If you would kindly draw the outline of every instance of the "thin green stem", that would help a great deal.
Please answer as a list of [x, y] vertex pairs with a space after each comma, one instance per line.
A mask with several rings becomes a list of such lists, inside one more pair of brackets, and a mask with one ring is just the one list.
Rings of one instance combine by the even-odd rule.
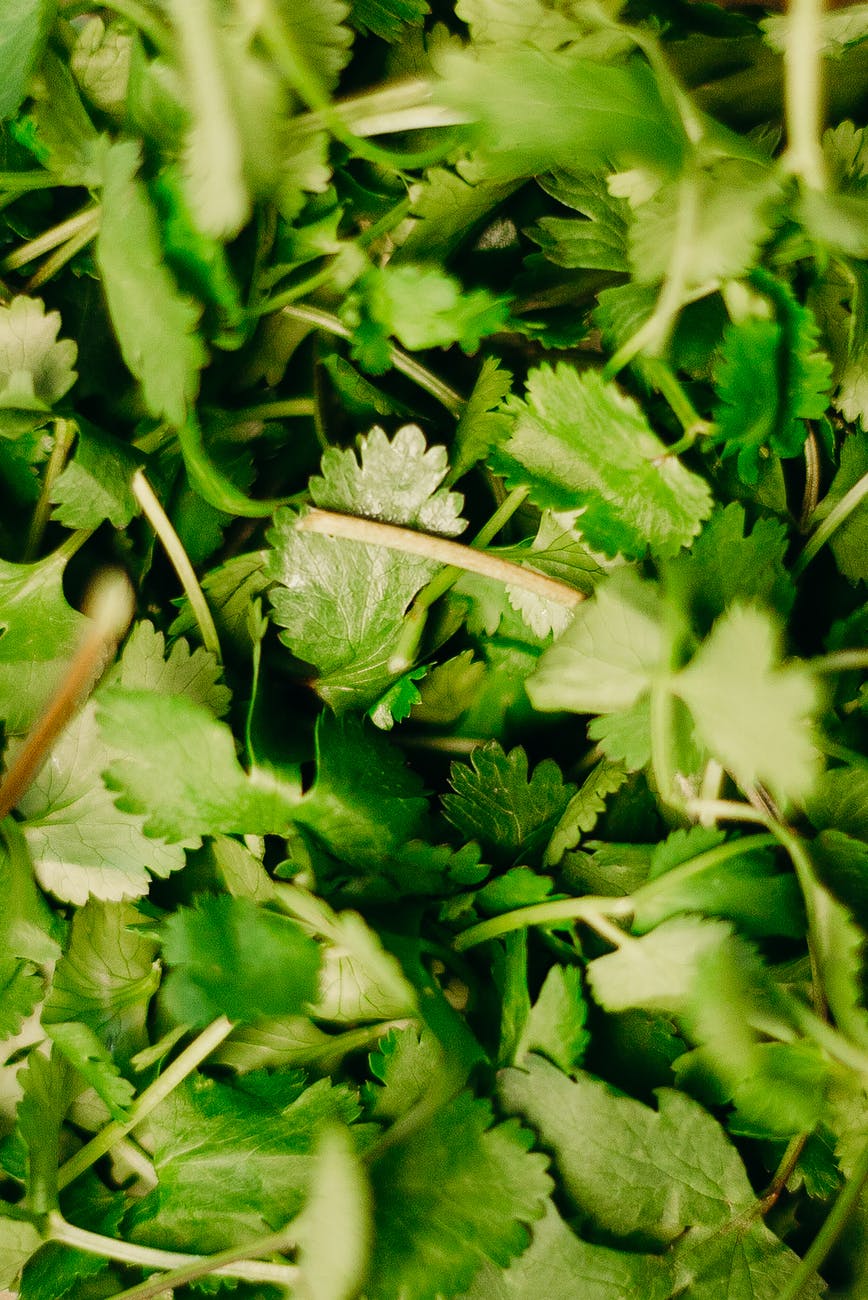
[[49, 1216], [48, 1227], [50, 1240], [101, 1258], [110, 1259], [129, 1266], [160, 1270], [159, 1276], [119, 1294], [125, 1297], [134, 1296], [141, 1300], [145, 1297], [159, 1295], [168, 1288], [211, 1274], [250, 1282], [271, 1283], [281, 1286], [295, 1286], [300, 1275], [297, 1266], [257, 1262], [256, 1256], [276, 1253], [289, 1248], [289, 1234], [286, 1230], [210, 1256], [205, 1256], [157, 1249], [109, 1237], [86, 1230], [69, 1223], [56, 1211]]
[[735, 801], [711, 799], [688, 799], [685, 804], [685, 811], [696, 819], [707, 818], [711, 822], [720, 820], [729, 821], [736, 821], [767, 826], [768, 822], [766, 815], [745, 803]]
[[684, 435], [678, 442], [667, 448], [668, 455], [678, 455], [692, 447], [699, 438], [706, 436], [713, 432], [715, 426], [710, 422], [699, 415], [688, 395], [668, 364], [659, 358], [649, 357], [643, 361], [643, 370], [647, 379], [664, 397], [684, 430]]
[[468, 928], [456, 936], [452, 946], [460, 952], [492, 939], [517, 930], [538, 925], [552, 925], [561, 922], [583, 922], [595, 930], [618, 948], [631, 941], [631, 936], [608, 920], [609, 916], [629, 916], [633, 910], [630, 898], [585, 897], [562, 899], [532, 905], [495, 916]]
[[65, 464], [76, 430], [74, 422], [59, 418], [55, 423], [54, 444], [43, 477], [39, 496], [33, 512], [23, 555], [24, 563], [33, 560], [39, 551], [52, 508], [51, 494], [55, 483]]
[[24, 266], [63, 244], [83, 231], [91, 230], [94, 235], [99, 225], [99, 208], [91, 203], [72, 217], [52, 227], [39, 236], [17, 247], [0, 262], [0, 271], [7, 272]]
[[810, 537], [791, 568], [793, 578], [799, 578], [808, 565], [837, 529], [842, 526], [868, 495], [868, 474], [864, 474], [836, 504]]
[[[175, 52], [171, 31], [160, 19], [153, 9], [137, 0], [100, 0], [99, 7], [110, 10], [126, 20], [150, 40], [154, 47], [162, 53], [171, 55]], [[61, 7], [65, 17], [73, 17], [79, 14], [91, 12], [94, 8], [93, 0], [67, 0]]]
[[266, 421], [291, 418], [312, 417], [315, 411], [315, 401], [311, 398], [297, 398], [295, 399], [281, 399], [227, 412], [234, 422], [259, 421]]
[[785, 161], [790, 171], [811, 189], [823, 189], [826, 184], [826, 170], [821, 144], [822, 56], [822, 0], [791, 0], [784, 53], [785, 111], [787, 142]]
[[670, 809], [682, 807], [678, 796], [676, 773], [672, 758], [674, 748], [673, 725], [673, 712], [674, 702], [671, 689], [671, 678], [668, 671], [662, 671], [652, 683], [650, 699], [650, 737], [652, 761], [651, 767], [660, 799]]
[[366, 248], [375, 243], [383, 236], [391, 231], [403, 221], [411, 212], [414, 203], [409, 197], [405, 197], [386, 212], [375, 222], [360, 232], [355, 241], [359, 247]]
[[821, 674], [868, 670], [868, 648], [843, 650], [816, 657], [806, 661], [806, 665], [812, 672]]
[[66, 564], [94, 534], [95, 529], [79, 529], [69, 535], [56, 549], [52, 555]]
[[191, 563], [177, 533], [141, 469], [133, 475], [132, 486], [133, 492], [139, 505], [161, 542], [180, 581], [202, 636], [204, 646], [221, 662], [222, 657], [219, 639], [210, 609]]
[[117, 1141], [132, 1131], [196, 1069], [232, 1031], [233, 1023], [222, 1015], [204, 1029], [188, 1046], [134, 1102], [127, 1119], [123, 1122], [112, 1121], [63, 1165], [58, 1172], [58, 1186], [61, 1190], [110, 1151]]
[[434, 535], [360, 517], [311, 508], [296, 521], [299, 530], [380, 546], [404, 553], [417, 555], [525, 589], [568, 608], [575, 608], [584, 598], [584, 594], [561, 582], [484, 551]]
[[797, 1300], [814, 1276], [818, 1273], [858, 1204], [861, 1195], [868, 1181], [868, 1144], [866, 1144], [856, 1161], [853, 1171], [814, 1240], [788, 1281], [778, 1293], [776, 1300]]
[[83, 229], [54, 251], [42, 264], [27, 281], [24, 287], [26, 292], [31, 292], [46, 283], [95, 238], [99, 227], [99, 220]]
[[22, 171], [0, 171], [0, 194], [8, 197], [43, 189], [48, 189], [68, 185], [72, 188], [75, 186], [44, 170]]
[[659, 894], [668, 892], [674, 883], [683, 881], [713, 869], [732, 858], [746, 855], [761, 849], [778, 846], [779, 841], [773, 833], [767, 833], [729, 841], [692, 858], [669, 871], [663, 876], [650, 880], [640, 887], [630, 896], [633, 903], [641, 902], [645, 904]]
[[[395, 369], [402, 373], [434, 397], [456, 418], [460, 416], [466, 404], [465, 400], [439, 378], [413, 358], [393, 345], [390, 349], [390, 360]], [[306, 322], [335, 336], [347, 340], [352, 337], [351, 331], [334, 315], [306, 303], [282, 307], [283, 312], [290, 317]]]

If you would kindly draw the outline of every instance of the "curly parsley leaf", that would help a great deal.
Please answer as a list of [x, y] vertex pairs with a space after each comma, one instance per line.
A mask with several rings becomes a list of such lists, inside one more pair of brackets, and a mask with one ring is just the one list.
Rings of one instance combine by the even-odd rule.
[[468, 764], [452, 763], [450, 779], [453, 792], [442, 798], [443, 812], [466, 838], [478, 840], [491, 859], [507, 866], [520, 857], [536, 857], [553, 826], [560, 817], [575, 790], [574, 786], [564, 782], [560, 769], [552, 759], [538, 763], [529, 779], [527, 755], [522, 747], [516, 747], [507, 754], [496, 741], [475, 750]]
[[526, 1225], [541, 1215], [552, 1182], [544, 1171], [547, 1161], [542, 1155], [530, 1153], [531, 1135], [514, 1121], [493, 1126], [491, 1105], [464, 1092], [413, 1134], [386, 1150], [370, 1169], [375, 1200], [375, 1243], [366, 1293], [374, 1300], [385, 1300], [397, 1291], [408, 1300], [433, 1300], [440, 1294], [461, 1294], [487, 1259], [504, 1266], [523, 1250], [529, 1240]]
[[[440, 566], [424, 557], [398, 554], [385, 548], [298, 532], [292, 512], [280, 511], [275, 517], [266, 564], [268, 575], [277, 582], [269, 595], [277, 622], [286, 629], [280, 637], [296, 656], [318, 668], [317, 691], [337, 711], [372, 705], [396, 677], [389, 665], [410, 601]], [[311, 479], [311, 493], [317, 506], [450, 535], [460, 532], [465, 524], [459, 515], [463, 498], [440, 487], [448, 466], [443, 447], [427, 448], [420, 429], [405, 425], [390, 442], [383, 431], [376, 428], [361, 441], [360, 460], [353, 451], [329, 450], [322, 459], [322, 477]]]
[[254, 1021], [263, 1017], [299, 1014], [315, 997], [321, 956], [317, 944], [289, 917], [257, 907], [250, 899], [200, 895], [192, 908], [179, 908], [163, 922], [163, 954], [170, 970], [162, 988], [169, 1014], [179, 1023], [205, 1025], [222, 1013], [233, 1020]]
[[17, 295], [7, 306], [0, 306], [0, 408], [42, 412], [49, 411], [71, 388], [78, 376], [74, 368], [78, 350], [74, 341], [57, 337], [61, 327], [61, 317], [57, 311], [46, 312], [42, 300]]
[[699, 738], [744, 787], [763, 783], [783, 798], [801, 798], [809, 791], [817, 772], [817, 758], [807, 725], [817, 705], [816, 684], [807, 669], [780, 664], [780, 631], [772, 617], [749, 605], [735, 605], [715, 623], [711, 633], [689, 665], [676, 676], [674, 688], [690, 709]]
[[493, 451], [492, 467], [506, 477], [509, 487], [526, 486], [536, 505], [562, 511], [580, 511], [578, 523], [587, 544], [610, 555], [643, 556], [648, 549], [664, 557], [689, 544], [712, 509], [712, 499], [706, 483], [666, 453], [666, 449], [633, 399], [591, 370], [581, 374], [562, 363], [553, 368], [542, 365], [528, 377], [526, 401], [513, 401], [508, 408], [515, 421], [509, 440]]
[[113, 145], [105, 158], [102, 214], [95, 252], [111, 316], [126, 366], [141, 384], [145, 403], [152, 414], [180, 427], [198, 389], [199, 371], [205, 362], [205, 348], [196, 330], [200, 314], [197, 306], [180, 292], [162, 257], [157, 217], [142, 180], [137, 177], [141, 154], [136, 143], [125, 141]]

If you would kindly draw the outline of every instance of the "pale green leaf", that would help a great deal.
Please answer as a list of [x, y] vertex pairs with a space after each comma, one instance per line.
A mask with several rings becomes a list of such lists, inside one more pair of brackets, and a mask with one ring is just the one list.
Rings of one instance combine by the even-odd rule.
[[[840, 572], [852, 582], [868, 580], [868, 503], [863, 499], [832, 534], [829, 542]], [[812, 524], [819, 524], [868, 470], [868, 432], [854, 431], [847, 437], [842, 446], [839, 467], [826, 494], [812, 517]]]
[[485, 459], [492, 448], [505, 440], [509, 434], [510, 418], [497, 409], [510, 392], [512, 379], [511, 373], [500, 368], [496, 358], [485, 357], [470, 396], [464, 405], [456, 427], [452, 452], [452, 466], [448, 478], [450, 483], [459, 479], [478, 462]]
[[84, 94], [97, 108], [115, 118], [121, 116], [125, 107], [134, 42], [133, 34], [126, 26], [119, 23], [105, 23], [102, 18], [94, 16], [84, 24], [78, 32], [70, 57], [70, 66]]
[[622, 947], [589, 963], [587, 974], [589, 984], [596, 1000], [609, 1011], [617, 1012], [636, 1007], [651, 1011], [684, 1012], [688, 1005], [698, 966], [705, 957], [717, 951], [731, 933], [731, 927], [727, 922], [689, 917], [675, 917], [658, 925], [640, 939], [628, 940]]
[[112, 1117], [123, 1124], [135, 1094], [132, 1084], [120, 1075], [118, 1068], [106, 1048], [91, 1028], [85, 1024], [71, 1020], [64, 1022], [57, 1021], [47, 1027], [48, 1034], [60, 1052], [94, 1090], [106, 1105]]
[[444, 1067], [443, 1049], [436, 1037], [425, 1026], [418, 1030], [410, 1025], [402, 1029], [393, 1029], [383, 1036], [369, 1059], [371, 1072], [378, 1082], [365, 1085], [363, 1095], [370, 1117], [387, 1123], [397, 1120], [429, 1095]]
[[0, 120], [12, 117], [25, 97], [31, 76], [37, 67], [56, 13], [56, 0], [6, 0], [0, 14], [0, 107]]
[[735, 605], [714, 624], [711, 634], [687, 667], [674, 678], [674, 688], [689, 706], [699, 738], [744, 787], [752, 787], [761, 782], [784, 798], [799, 798], [809, 791], [817, 773], [816, 753], [811, 737], [810, 720], [817, 701], [815, 682], [807, 669], [780, 665], [780, 634], [772, 617], [748, 605]]
[[417, 993], [405, 976], [397, 959], [384, 949], [375, 931], [355, 912], [347, 911], [337, 914], [327, 933], [328, 942], [323, 949], [317, 994], [311, 999], [313, 1015], [319, 1020], [342, 1022], [385, 1020], [416, 1014], [417, 1008]]
[[354, 1300], [366, 1271], [371, 1242], [371, 1194], [365, 1171], [355, 1151], [347, 1129], [336, 1125], [324, 1127], [315, 1151], [315, 1162], [306, 1204], [298, 1224], [299, 1245], [298, 1259], [309, 1300]]
[[43, 300], [16, 295], [8, 305], [0, 306], [0, 408], [47, 411], [69, 391], [78, 376], [74, 368], [77, 356], [77, 345], [69, 339], [58, 340], [61, 323], [60, 313], [53, 311], [46, 314]]
[[4, 1215], [0, 1220], [0, 1286], [17, 1288], [24, 1265], [41, 1248], [43, 1238], [31, 1221], [9, 1218]]
[[141, 161], [138, 146], [127, 140], [112, 146], [105, 159], [101, 225], [95, 251], [111, 318], [126, 365], [141, 384], [145, 402], [151, 413], [179, 427], [198, 389], [199, 371], [205, 360], [204, 346], [195, 332], [199, 316], [197, 305], [181, 294], [165, 264], [159, 242], [157, 218], [143, 183], [136, 175]]
[[515, 421], [509, 440], [494, 450], [492, 463], [497, 472], [504, 474], [510, 487], [527, 486], [536, 505], [563, 511], [579, 511], [578, 524], [587, 544], [610, 555], [643, 556], [648, 549], [661, 556], [671, 555], [690, 542], [711, 510], [712, 498], [706, 483], [670, 455], [634, 400], [594, 371], [579, 372], [563, 363], [554, 368], [543, 366], [529, 373], [526, 401], [513, 401], [508, 408]]
[[230, 700], [230, 691], [220, 680], [222, 670], [213, 653], [200, 647], [192, 651], [185, 639], [175, 640], [167, 656], [164, 634], [156, 630], [149, 620], [136, 623], [125, 644], [115, 677], [119, 685], [128, 689], [153, 691], [167, 696], [184, 695], [195, 703], [202, 704], [219, 717], [227, 711]]

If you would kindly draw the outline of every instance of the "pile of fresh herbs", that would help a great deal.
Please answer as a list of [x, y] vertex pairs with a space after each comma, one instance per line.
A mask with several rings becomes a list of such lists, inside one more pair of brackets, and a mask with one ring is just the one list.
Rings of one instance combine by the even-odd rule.
[[241, 1300], [671, 1300], [775, 1300], [868, 1295], [868, 1017], [864, 960], [868, 911], [868, 603], [868, 3], [827, 15], [803, 0], [787, 16], [652, 0], [325, 0], [3, 0], [0, 10], [0, 695], [5, 776], [0, 787], [0, 1282], [25, 1300], [144, 1300], [231, 1291]]

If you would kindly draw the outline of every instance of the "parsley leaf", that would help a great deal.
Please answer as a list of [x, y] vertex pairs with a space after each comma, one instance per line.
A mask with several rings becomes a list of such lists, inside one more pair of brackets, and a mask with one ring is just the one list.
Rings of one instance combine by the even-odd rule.
[[492, 463], [497, 472], [504, 474], [510, 487], [527, 486], [536, 505], [562, 511], [582, 509], [578, 523], [588, 544], [611, 555], [643, 556], [648, 548], [658, 555], [669, 555], [690, 542], [711, 510], [711, 496], [705, 482], [670, 456], [634, 400], [590, 370], [582, 375], [562, 364], [537, 368], [529, 375], [526, 400], [509, 404], [515, 421], [509, 441], [494, 450]]

